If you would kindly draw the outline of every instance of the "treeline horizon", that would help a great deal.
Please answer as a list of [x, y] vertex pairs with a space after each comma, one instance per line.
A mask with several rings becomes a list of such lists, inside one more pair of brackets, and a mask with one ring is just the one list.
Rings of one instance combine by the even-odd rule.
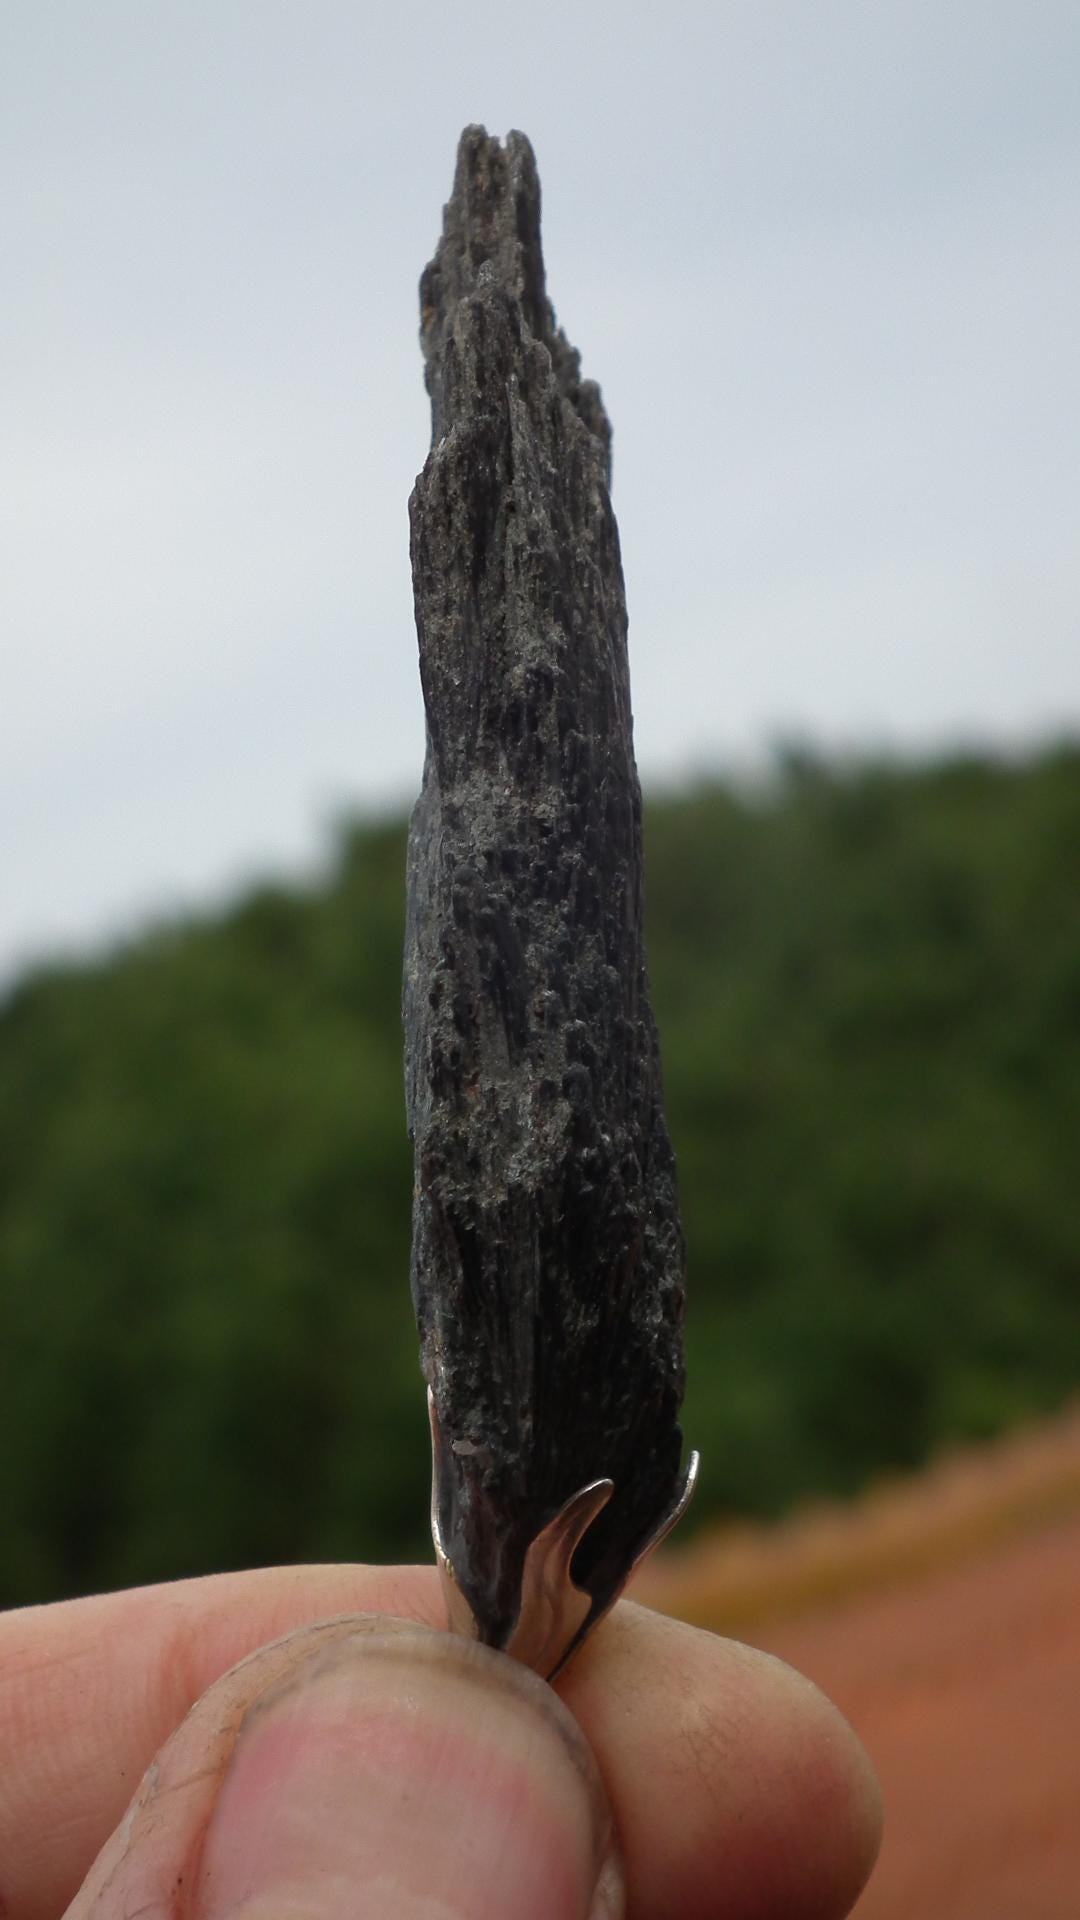
[[[689, 1254], [687, 1442], [704, 1454], [694, 1521], [772, 1513], [918, 1465], [946, 1443], [991, 1435], [1060, 1406], [1080, 1379], [1080, 746], [1062, 745], [1017, 763], [959, 754], [934, 762], [836, 762], [794, 751], [761, 783], [710, 781], [646, 799], [647, 937]], [[270, 1560], [428, 1556], [426, 1419], [408, 1291], [411, 1156], [405, 1128], [399, 1015], [405, 820], [384, 817], [342, 825], [325, 878], [253, 887], [229, 909], [147, 933], [100, 959], [35, 966], [0, 1001], [0, 1605]]]

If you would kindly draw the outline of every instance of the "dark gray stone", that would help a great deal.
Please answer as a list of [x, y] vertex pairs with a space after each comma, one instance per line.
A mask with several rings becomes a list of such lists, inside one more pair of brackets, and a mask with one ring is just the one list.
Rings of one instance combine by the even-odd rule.
[[583, 1483], [609, 1475], [615, 1493], [578, 1548], [572, 1575], [601, 1609], [680, 1492], [684, 1253], [642, 935], [641, 800], [633, 753], [624, 592], [617, 529], [609, 498], [610, 431], [597, 385], [581, 378], [579, 357], [558, 328], [544, 289], [538, 173], [528, 139], [511, 132], [504, 146], [474, 126], [463, 133], [440, 245], [421, 282], [422, 342], [433, 417], [433, 445], [410, 502], [415, 607], [428, 735], [423, 787], [411, 821], [404, 1005], [408, 1117], [416, 1154], [412, 1281], [425, 1374], [435, 1396], [449, 1468], [440, 1488], [441, 1537], [486, 1641], [505, 1645], [517, 1618], [524, 1553], [536, 1534]]

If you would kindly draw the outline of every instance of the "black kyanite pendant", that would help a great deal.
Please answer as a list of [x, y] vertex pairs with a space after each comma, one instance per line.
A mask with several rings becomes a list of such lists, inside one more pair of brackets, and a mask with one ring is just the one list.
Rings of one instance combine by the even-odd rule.
[[440, 245], [421, 282], [422, 340], [433, 425], [431, 450], [410, 502], [415, 609], [428, 733], [423, 785], [410, 827], [404, 1004], [408, 1117], [415, 1150], [412, 1287], [432, 1408], [435, 1467], [433, 1526], [454, 1624], [553, 1672], [617, 1595], [634, 1564], [683, 1508], [693, 1472], [681, 1469], [683, 1245], [643, 943], [641, 799], [633, 752], [623, 576], [610, 496], [610, 429], [596, 384], [581, 379], [579, 357], [557, 325], [544, 288], [538, 175], [528, 139], [511, 132], [504, 146], [474, 126], [463, 133]]

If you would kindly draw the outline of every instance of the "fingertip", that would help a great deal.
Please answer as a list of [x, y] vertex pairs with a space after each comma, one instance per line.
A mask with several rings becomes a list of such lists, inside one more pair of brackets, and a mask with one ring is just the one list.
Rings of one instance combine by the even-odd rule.
[[877, 1775], [861, 1740], [833, 1702], [808, 1678], [771, 1654], [746, 1648], [760, 1700], [771, 1713], [771, 1730], [761, 1735], [757, 1751], [763, 1763], [763, 1820], [754, 1836], [750, 1878], [770, 1891], [776, 1907], [801, 1920], [836, 1920], [849, 1913], [870, 1876], [880, 1848], [884, 1809]]
[[732, 1920], [750, 1920], [783, 1911], [788, 1920], [836, 1920], [849, 1911], [872, 1867], [881, 1835], [881, 1801], [874, 1772], [857, 1737], [838, 1711], [814, 1685], [770, 1655], [623, 1603], [561, 1683], [564, 1696], [583, 1724], [604, 1771], [621, 1836], [634, 1912], [656, 1920], [710, 1920], [720, 1910]]
[[433, 1913], [477, 1920], [513, 1913], [523, 1920], [551, 1913], [611, 1920], [623, 1911], [611, 1813], [599, 1771], [577, 1723], [543, 1681], [505, 1656], [412, 1623], [371, 1615], [338, 1618], [278, 1640], [235, 1667], [205, 1694], [158, 1755], [128, 1817], [107, 1845], [70, 1910], [71, 1920], [101, 1920], [120, 1911], [156, 1916], [174, 1912], [177, 1888], [198, 1920], [263, 1920], [285, 1912], [311, 1920], [345, 1920], [361, 1908], [410, 1920]]

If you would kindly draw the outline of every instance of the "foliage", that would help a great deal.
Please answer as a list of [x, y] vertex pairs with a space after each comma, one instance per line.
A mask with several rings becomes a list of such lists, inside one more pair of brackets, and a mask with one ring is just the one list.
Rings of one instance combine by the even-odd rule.
[[[922, 1460], [947, 1438], [986, 1435], [1061, 1403], [1080, 1378], [1080, 749], [1064, 748], [1022, 768], [964, 759], [921, 770], [878, 765], [836, 770], [792, 754], [767, 792], [751, 796], [717, 784], [653, 803], [648, 814], [650, 954], [690, 1249], [688, 1436], [706, 1458], [697, 1514], [766, 1513]], [[0, 1011], [0, 1598], [7, 1603], [268, 1560], [425, 1554], [426, 1424], [406, 1282], [411, 1174], [401, 1087], [399, 1000], [404, 828], [357, 824], [342, 833], [331, 879], [314, 888], [261, 887], [220, 920], [160, 932], [101, 964], [38, 971], [13, 991]]]

